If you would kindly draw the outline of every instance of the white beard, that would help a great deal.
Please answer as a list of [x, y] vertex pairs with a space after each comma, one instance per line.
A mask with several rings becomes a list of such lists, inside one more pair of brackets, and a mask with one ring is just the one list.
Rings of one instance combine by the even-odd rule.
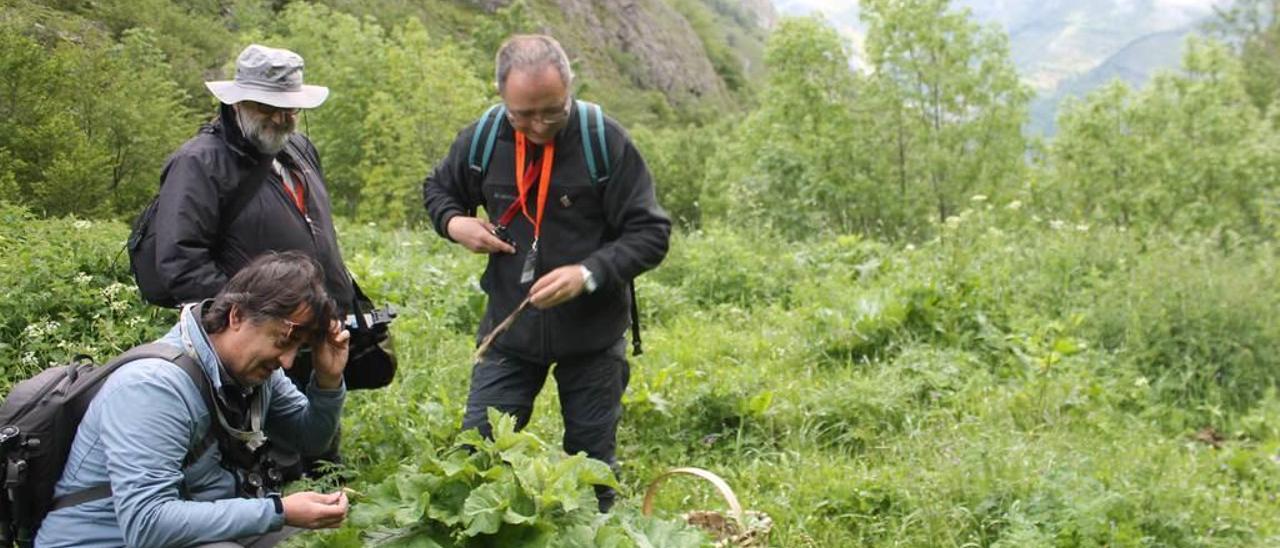
[[259, 151], [267, 155], [273, 156], [282, 151], [289, 136], [294, 131], [296, 124], [291, 122], [284, 128], [278, 126], [272, 122], [270, 118], [246, 109], [237, 108], [239, 122], [244, 135]]

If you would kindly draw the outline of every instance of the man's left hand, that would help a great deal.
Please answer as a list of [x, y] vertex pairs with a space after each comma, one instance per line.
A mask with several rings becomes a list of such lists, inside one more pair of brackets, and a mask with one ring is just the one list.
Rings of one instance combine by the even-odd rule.
[[575, 264], [560, 267], [555, 269], [536, 280], [530, 290], [530, 304], [539, 309], [548, 309], [573, 299], [583, 293], [585, 284], [581, 267]]
[[341, 386], [343, 379], [343, 373], [347, 363], [349, 349], [350, 333], [339, 321], [334, 320], [324, 341], [313, 346], [314, 381], [319, 388], [332, 390]]

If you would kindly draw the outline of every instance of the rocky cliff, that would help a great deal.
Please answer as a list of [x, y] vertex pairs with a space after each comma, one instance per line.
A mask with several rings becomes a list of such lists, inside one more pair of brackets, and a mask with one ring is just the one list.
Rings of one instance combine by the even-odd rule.
[[703, 43], [685, 18], [663, 0], [556, 0], [568, 23], [580, 32], [581, 43], [567, 45], [579, 55], [592, 61], [586, 70], [597, 73], [608, 72], [607, 66], [612, 65], [635, 85], [660, 91], [676, 104], [701, 99], [720, 102], [726, 99], [726, 86], [713, 67]]

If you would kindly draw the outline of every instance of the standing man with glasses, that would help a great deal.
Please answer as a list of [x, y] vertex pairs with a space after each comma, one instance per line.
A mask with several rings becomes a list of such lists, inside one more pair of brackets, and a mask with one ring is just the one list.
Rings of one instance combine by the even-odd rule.
[[[473, 124], [460, 132], [449, 153], [424, 182], [424, 204], [438, 233], [472, 251], [490, 256], [480, 284], [490, 298], [476, 338], [485, 336], [527, 300], [533, 309], [519, 314], [474, 366], [463, 426], [491, 434], [486, 414], [490, 406], [516, 416], [519, 429], [528, 424], [535, 399], [550, 372], [555, 371], [565, 428], [563, 447], [569, 453], [583, 452], [616, 468], [616, 432], [622, 412], [621, 398], [629, 380], [625, 338], [631, 303], [627, 290], [632, 279], [659, 264], [668, 250], [671, 221], [657, 203], [651, 174], [625, 131], [612, 119], [601, 120], [609, 171], [602, 183], [588, 167], [580, 109], [569, 93], [574, 79], [566, 53], [552, 37], [522, 34], [506, 40], [496, 55], [496, 84], [507, 114], [498, 123], [488, 169], [475, 169], [468, 157], [481, 124]], [[610, 489], [597, 489], [600, 511], [608, 511], [617, 495]], [[475, 215], [481, 205], [497, 225]]]
[[[152, 227], [155, 240], [154, 271], [174, 303], [188, 303], [214, 297], [230, 278], [256, 257], [270, 251], [298, 251], [316, 260], [322, 269], [325, 287], [343, 316], [351, 311], [355, 291], [340, 250], [318, 152], [307, 137], [296, 132], [300, 110], [319, 107], [330, 94], [326, 87], [303, 84], [303, 58], [291, 51], [254, 44], [245, 48], [237, 58], [235, 80], [206, 82], [206, 86], [220, 102], [217, 116], [172, 155], [164, 169]], [[298, 387], [305, 387], [312, 374], [310, 349], [305, 349], [288, 375]], [[316, 457], [329, 461], [339, 461], [336, 436], [331, 448]], [[296, 460], [296, 456], [286, 450], [283, 460]]]

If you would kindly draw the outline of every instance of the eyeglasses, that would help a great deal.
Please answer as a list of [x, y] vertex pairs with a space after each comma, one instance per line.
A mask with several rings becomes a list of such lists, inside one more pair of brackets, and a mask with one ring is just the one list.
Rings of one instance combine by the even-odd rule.
[[316, 330], [310, 326], [297, 322], [286, 319], [279, 319], [285, 326], [285, 330], [276, 340], [276, 345], [281, 348], [285, 348], [313, 340], [316, 334]]
[[556, 125], [564, 122], [569, 118], [571, 109], [572, 101], [571, 97], [569, 97], [562, 108], [539, 111], [518, 111], [507, 109], [506, 114], [512, 125], [517, 124], [540, 123], [544, 125]]

